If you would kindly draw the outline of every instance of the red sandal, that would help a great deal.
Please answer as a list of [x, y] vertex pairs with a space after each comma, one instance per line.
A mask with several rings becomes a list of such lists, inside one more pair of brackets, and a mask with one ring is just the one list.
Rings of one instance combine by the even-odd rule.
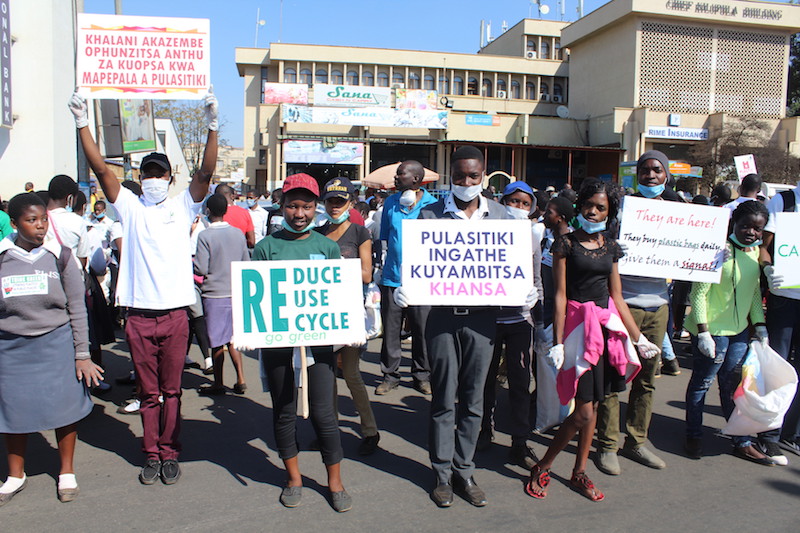
[[547, 494], [547, 488], [550, 482], [550, 470], [542, 470], [538, 464], [532, 468], [528, 481], [525, 486], [525, 492], [530, 496], [537, 499], [544, 499]]
[[604, 494], [595, 487], [593, 483], [584, 472], [573, 472], [573, 474], [570, 482], [573, 489], [592, 501], [597, 502], [604, 500]]

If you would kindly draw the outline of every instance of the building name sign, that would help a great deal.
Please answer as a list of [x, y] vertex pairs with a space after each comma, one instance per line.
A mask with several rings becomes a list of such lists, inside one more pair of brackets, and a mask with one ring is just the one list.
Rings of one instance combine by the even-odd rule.
[[369, 106], [387, 107], [391, 107], [391, 99], [392, 89], [379, 87], [364, 87], [340, 85], [314, 84], [314, 95], [313, 104], [319, 106], [371, 107]]
[[708, 129], [704, 128], [689, 128], [671, 127], [651, 126], [647, 128], [647, 137], [656, 138], [691, 140], [708, 140]]
[[9, 0], [0, 0], [0, 120], [1, 127], [11, 128], [13, 125], [12, 104], [11, 81], [11, 63], [10, 59], [11, 53], [10, 12], [9, 4]]
[[782, 20], [783, 12], [777, 9], [765, 9], [746, 7], [739, 11], [739, 7], [723, 4], [718, 4], [707, 2], [697, 2], [689, 0], [667, 0], [666, 5], [666, 9], [673, 11], [688, 12], [692, 11], [697, 14], [702, 14], [715, 16], [734, 17], [741, 15], [741, 18], [747, 19], [768, 20]]

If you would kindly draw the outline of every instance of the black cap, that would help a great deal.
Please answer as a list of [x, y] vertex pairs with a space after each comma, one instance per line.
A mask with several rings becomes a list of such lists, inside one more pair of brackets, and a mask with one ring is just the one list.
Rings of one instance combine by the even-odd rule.
[[355, 194], [355, 187], [349, 179], [345, 177], [338, 177], [330, 180], [324, 187], [321, 199], [324, 201], [331, 198], [340, 198], [350, 200]]
[[142, 169], [147, 165], [152, 163], [157, 165], [164, 170], [171, 173], [171, 166], [169, 161], [166, 155], [161, 153], [153, 152], [143, 158], [140, 165], [140, 169]]

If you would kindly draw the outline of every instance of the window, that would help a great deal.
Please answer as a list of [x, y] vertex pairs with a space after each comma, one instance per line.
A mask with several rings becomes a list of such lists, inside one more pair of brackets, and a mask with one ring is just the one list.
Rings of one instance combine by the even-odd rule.
[[549, 45], [546, 41], [542, 41], [541, 46], [541, 53], [540, 58], [543, 59], [547, 59], [551, 58], [549, 56], [550, 52]]
[[295, 69], [293, 68], [286, 68], [284, 71], [284, 80], [282, 80], [286, 83], [296, 83], [297, 81], [297, 74]]
[[268, 81], [268, 67], [261, 67], [261, 99], [260, 103], [264, 104], [264, 90], [263, 92], [264, 83]]
[[554, 83], [553, 88], [553, 92], [554, 96], [563, 96], [563, 90], [562, 85], [558, 83]]
[[341, 70], [332, 70], [331, 73], [331, 83], [337, 85], [341, 85], [345, 82], [344, 81], [343, 75]]
[[554, 59], [560, 60], [564, 59], [563, 58], [560, 41], [559, 39], [556, 39], [554, 43]]
[[506, 81], [502, 79], [498, 79], [496, 86], [496, 88], [498, 92], [498, 97], [500, 96], [499, 93], [501, 91], [507, 92], [507, 88]]
[[384, 72], [379, 72], [378, 75], [378, 86], [383, 87], [389, 87], [389, 77], [388, 73]]
[[453, 94], [458, 95], [464, 95], [464, 82], [462, 76], [455, 76], [453, 79], [453, 83], [454, 87]]
[[311, 70], [307, 69], [302, 69], [300, 72], [300, 83], [311, 85], [312, 83], [312, 75]]
[[404, 75], [399, 72], [395, 72], [392, 77], [392, 82], [393, 84], [397, 84], [401, 86], [404, 85]]
[[435, 78], [431, 75], [425, 75], [424, 78], [424, 84], [423, 88], [426, 90], [435, 90], [434, 79]]
[[357, 71], [351, 71], [353, 70], [347, 72], [347, 83], [351, 85], [359, 85], [359, 76]]
[[266, 165], [266, 151], [265, 149], [261, 149], [260, 151], [259, 149], [259, 165]]
[[527, 42], [526, 47], [526, 51], [536, 52], [536, 44], [534, 40], [530, 39]]
[[372, 72], [370, 71], [364, 71], [362, 74], [362, 84], [365, 86], [373, 86], [375, 85], [374, 81], [374, 76]]
[[492, 81], [488, 78], [484, 78], [482, 81], [481, 92], [481, 96], [488, 97], [493, 97], [493, 91], [492, 93], [493, 86]]
[[328, 82], [328, 75], [326, 70], [324, 69], [318, 69], [316, 72], [315, 79], [315, 83], [327, 84]]
[[535, 89], [535, 84], [532, 82], [527, 82], [526, 85], [526, 99], [531, 100], [535, 100], [536, 98]]
[[467, 94], [470, 95], [478, 95], [478, 81], [475, 77], [470, 77], [468, 81]]
[[542, 82], [540, 85], [540, 99], [547, 99], [549, 96], [549, 87], [547, 83]]
[[449, 79], [443, 75], [439, 77], [439, 82], [438, 91], [442, 94], [450, 94], [450, 86]]
[[521, 97], [521, 88], [520, 83], [516, 80], [512, 80], [511, 85], [511, 98], [516, 99], [520, 99]]
[[412, 89], [420, 89], [420, 79], [419, 74], [412, 72], [409, 76], [409, 88]]

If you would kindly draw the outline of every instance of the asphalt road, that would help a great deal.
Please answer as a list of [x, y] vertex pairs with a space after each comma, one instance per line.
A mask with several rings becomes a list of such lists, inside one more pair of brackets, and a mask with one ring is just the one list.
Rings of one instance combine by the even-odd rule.
[[[141, 425], [139, 417], [116, 414], [116, 405], [128, 396], [132, 388], [120, 385], [96, 401], [95, 411], [80, 424], [76, 466], [81, 493], [75, 503], [63, 504], [56, 499], [58, 461], [53, 431], [30, 437], [27, 464], [28, 487], [0, 510], [0, 532], [41, 531], [193, 531], [515, 531], [797, 531], [800, 520], [800, 457], [789, 455], [790, 466], [766, 468], [731, 456], [729, 440], [715, 433], [723, 424], [716, 388], [711, 388], [706, 413], [705, 458], [696, 462], [683, 456], [683, 398], [690, 371], [688, 358], [681, 357], [682, 375], [659, 377], [651, 434], [652, 445], [669, 465], [659, 472], [621, 458], [622, 476], [607, 477], [590, 464], [587, 473], [606, 494], [605, 501], [593, 504], [568, 488], [574, 453], [572, 445], [557, 458], [547, 500], [533, 500], [523, 492], [526, 471], [505, 463], [511, 439], [507, 434], [507, 394], [500, 390], [496, 439], [490, 451], [478, 453], [476, 479], [487, 494], [489, 505], [479, 509], [458, 498], [450, 509], [438, 509], [427, 497], [433, 483], [426, 450], [428, 400], [411, 387], [410, 378], [388, 395], [372, 399], [381, 434], [381, 450], [367, 458], [358, 457], [358, 420], [343, 380], [339, 380], [342, 439], [346, 457], [342, 465], [343, 479], [354, 501], [352, 511], [338, 515], [328, 504], [324, 469], [318, 452], [303, 451], [299, 460], [306, 480], [301, 507], [286, 510], [277, 502], [284, 480], [282, 464], [274, 448], [269, 395], [260, 391], [257, 362], [248, 356], [245, 365], [249, 388], [245, 396], [201, 397], [193, 390], [209, 380], [197, 369], [184, 373], [182, 479], [175, 485], [142, 486], [136, 478], [143, 459], [140, 449]], [[371, 395], [379, 380], [379, 341], [371, 341], [362, 370]], [[124, 342], [105, 352], [109, 376], [124, 375], [128, 367]], [[314, 437], [311, 424], [300, 422], [299, 441], [306, 445]], [[542, 455], [549, 437], [535, 436], [530, 442], [536, 453]], [[232, 387], [232, 366], [228, 363], [225, 372]], [[7, 474], [4, 463], [0, 468], [3, 480]]]

